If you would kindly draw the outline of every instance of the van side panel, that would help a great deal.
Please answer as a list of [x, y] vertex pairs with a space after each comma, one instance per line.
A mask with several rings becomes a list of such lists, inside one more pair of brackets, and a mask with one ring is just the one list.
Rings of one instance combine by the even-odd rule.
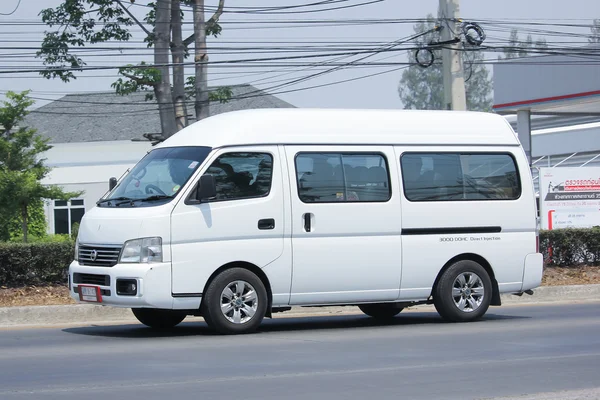
[[[414, 153], [464, 153], [509, 154], [515, 159], [519, 172], [521, 191], [520, 196], [515, 200], [503, 200], [480, 199], [437, 201], [411, 201], [404, 195], [402, 201], [402, 248], [403, 262], [400, 298], [404, 300], [418, 300], [429, 296], [436, 278], [443, 267], [454, 257], [466, 254], [474, 254], [484, 258], [490, 265], [495, 275], [500, 292], [519, 292], [522, 287], [525, 261], [528, 255], [536, 252], [536, 225], [534, 195], [527, 162], [519, 147], [455, 147], [447, 146], [427, 147], [423, 146], [408, 147], [396, 146], [398, 163], [403, 154]], [[404, 188], [404, 182], [401, 178], [400, 185]], [[440, 169], [441, 175], [446, 171]]]
[[[285, 150], [288, 162], [289, 178], [291, 186], [292, 219], [293, 273], [290, 305], [339, 304], [361, 302], [393, 301], [398, 299], [401, 273], [400, 194], [397, 183], [399, 179], [393, 148], [389, 146], [286, 146]], [[339, 169], [339, 173], [348, 173], [346, 181], [339, 186], [330, 182], [338, 182], [334, 169], [324, 158], [319, 165], [317, 160], [332, 155], [377, 155], [388, 167], [389, 177], [382, 166], [372, 166], [371, 172], [383, 172], [383, 176], [355, 169], [343, 162], [344, 168]], [[391, 194], [387, 200], [373, 201], [369, 188], [382, 186], [389, 179], [391, 186]], [[323, 187], [318, 201], [301, 200], [299, 184], [304, 188]], [[304, 173], [295, 162], [298, 156], [313, 157], [315, 161]], [[355, 180], [368, 183], [364, 188], [353, 188], [351, 184]], [[315, 186], [317, 178], [325, 186]], [[376, 186], [374, 182], [382, 183]]]

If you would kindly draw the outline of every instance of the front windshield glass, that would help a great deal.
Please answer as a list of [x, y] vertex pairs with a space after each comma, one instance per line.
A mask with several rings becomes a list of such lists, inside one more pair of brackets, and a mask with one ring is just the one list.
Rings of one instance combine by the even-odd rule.
[[211, 151], [210, 147], [174, 147], [155, 149], [148, 153], [121, 181], [103, 201], [112, 199], [120, 200], [166, 199], [175, 196], [202, 163]]

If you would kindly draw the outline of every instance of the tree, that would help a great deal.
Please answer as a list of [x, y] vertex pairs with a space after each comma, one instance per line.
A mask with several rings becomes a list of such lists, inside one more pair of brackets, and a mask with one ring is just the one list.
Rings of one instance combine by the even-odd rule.
[[[444, 99], [443, 76], [441, 60], [442, 54], [441, 49], [432, 48], [435, 62], [430, 66], [426, 68], [416, 65], [416, 53], [412, 53], [409, 57], [411, 64], [403, 73], [398, 87], [399, 95], [405, 109], [428, 109], [432, 110], [443, 109]], [[492, 104], [491, 94], [492, 85], [487, 68], [482, 64], [483, 54], [480, 50], [466, 46], [462, 53], [465, 76], [465, 85], [467, 110], [490, 111]], [[416, 34], [428, 33], [416, 39], [417, 46], [424, 46], [439, 41], [439, 34], [433, 30], [437, 23], [430, 13], [426, 22], [415, 23], [414, 30]]]
[[600, 43], [600, 19], [594, 19], [593, 24], [591, 27], [591, 32], [588, 38], [588, 42], [591, 44], [595, 44]]
[[[189, 54], [189, 46], [194, 42], [196, 49], [195, 66], [197, 79], [187, 82], [195, 86], [194, 95], [196, 99], [196, 119], [202, 119], [208, 115], [207, 108], [211, 97], [207, 88], [207, 68], [206, 35], [218, 36], [222, 30], [218, 22], [223, 10], [225, 0], [220, 0], [216, 11], [208, 21], [204, 20], [204, 0], [158, 0], [149, 4], [150, 8], [143, 20], [138, 20], [120, 0], [65, 0], [58, 7], [45, 9], [41, 13], [43, 22], [49, 26], [59, 28], [53, 31], [46, 31], [41, 48], [36, 55], [50, 68], [40, 73], [47, 78], [59, 78], [66, 82], [76, 79], [75, 72], [83, 70], [86, 63], [74, 50], [83, 47], [112, 40], [127, 41], [133, 38], [129, 28], [137, 24], [145, 33], [145, 43], [154, 49], [154, 66], [143, 62], [137, 65], [127, 65], [119, 69], [121, 77], [111, 85], [121, 95], [144, 90], [152, 90], [152, 94], [146, 96], [147, 100], [157, 99], [162, 134], [165, 139], [188, 124], [186, 104], [190, 91], [186, 91], [185, 68], [184, 63]], [[184, 16], [181, 5], [194, 6], [194, 34], [186, 39], [182, 38], [182, 23]], [[221, 101], [224, 92], [220, 91], [214, 95]], [[169, 68], [169, 56], [173, 67]], [[170, 73], [172, 69], [172, 85]]]
[[42, 185], [40, 181], [51, 171], [44, 164], [44, 160], [38, 156], [51, 148], [47, 140], [38, 135], [35, 130], [20, 125], [28, 113], [28, 109], [34, 102], [28, 97], [29, 91], [17, 94], [9, 91], [6, 95], [7, 100], [3, 101], [3, 105], [0, 109], [0, 124], [3, 128], [0, 137], [0, 219], [2, 223], [0, 230], [0, 239], [6, 240], [10, 239], [10, 221], [16, 217], [20, 219], [21, 226], [24, 242], [28, 240], [29, 219], [31, 211], [39, 204], [41, 199], [58, 199], [67, 200], [82, 194], [65, 192], [59, 187]]
[[509, 43], [507, 47], [505, 47], [503, 51], [505, 57], [499, 56], [499, 59], [511, 59], [528, 56], [532, 53], [539, 52], [548, 49], [547, 43], [545, 39], [539, 39], [534, 42], [532, 36], [529, 34], [524, 42], [520, 40], [517, 29], [512, 29], [509, 38]]

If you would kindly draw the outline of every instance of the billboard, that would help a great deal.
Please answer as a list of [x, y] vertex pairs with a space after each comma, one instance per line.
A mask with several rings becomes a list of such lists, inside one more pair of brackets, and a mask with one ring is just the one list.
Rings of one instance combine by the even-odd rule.
[[549, 230], [564, 228], [584, 228], [596, 226], [600, 226], [600, 167], [558, 167], [554, 168], [540, 168], [539, 181], [541, 229]]

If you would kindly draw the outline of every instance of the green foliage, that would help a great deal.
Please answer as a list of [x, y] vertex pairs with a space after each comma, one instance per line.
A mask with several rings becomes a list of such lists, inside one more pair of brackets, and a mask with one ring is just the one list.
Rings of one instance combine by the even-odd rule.
[[[233, 92], [230, 87], [220, 87], [210, 92], [209, 93], [209, 101], [217, 101], [221, 103], [226, 103], [233, 97]], [[187, 77], [185, 85], [186, 97], [189, 99], [195, 97], [195, 77]]]
[[26, 92], [18, 94], [10, 91], [6, 95], [7, 99], [0, 108], [0, 122], [6, 128], [0, 135], [0, 223], [0, 240], [8, 240], [11, 236], [10, 224], [15, 218], [19, 218], [22, 228], [23, 240], [27, 241], [30, 213], [35, 205], [42, 199], [61, 199], [66, 200], [73, 197], [78, 197], [81, 193], [66, 193], [59, 187], [42, 185], [41, 181], [51, 170], [43, 164], [45, 160], [38, 156], [51, 148], [47, 140], [38, 135], [35, 130], [21, 125], [28, 113], [28, 109], [33, 103]]
[[591, 30], [590, 34], [588, 38], [588, 42], [592, 44], [596, 43], [600, 43], [600, 19], [594, 19], [593, 24], [590, 30]]
[[512, 59], [521, 57], [525, 57], [533, 53], [539, 52], [547, 49], [548, 47], [545, 39], [539, 39], [534, 42], [530, 33], [524, 41], [520, 40], [517, 29], [512, 29], [509, 38], [509, 44], [504, 50], [504, 57], [500, 56], [499, 59]]
[[8, 101], [3, 101], [0, 110], [0, 125], [2, 125], [4, 131], [11, 131], [17, 124], [22, 122], [28, 113], [27, 109], [34, 104], [33, 100], [28, 98], [30, 90], [19, 93], [9, 92], [6, 97], [7, 97]]
[[[125, 67], [119, 69], [119, 73], [130, 79], [124, 80], [120, 78], [110, 86], [115, 89], [117, 94], [121, 95], [125, 95], [140, 91], [153, 89], [156, 84], [160, 83], [161, 79], [161, 72], [159, 69], [150, 67], [144, 67], [148, 64], [141, 62], [138, 67], [135, 67], [131, 64]], [[146, 100], [153, 100], [153, 95], [149, 93], [146, 96]]]
[[[32, 201], [32, 202], [28, 207], [28, 241], [30, 242], [42, 240], [47, 237], [47, 227], [46, 218], [44, 210], [44, 205], [42, 199]], [[15, 216], [9, 221], [10, 241], [15, 242], [24, 242], [22, 227], [21, 216]]]
[[576, 229], [572, 228], [547, 231], [540, 232], [540, 248], [543, 253], [546, 261], [546, 265], [564, 267], [583, 265], [600, 265], [600, 227], [585, 229]]
[[71, 236], [70, 238], [74, 241], [76, 241], [77, 240], [80, 224], [76, 222], [76, 223], [73, 224], [71, 230]]
[[[149, 2], [148, 6], [150, 10], [143, 19], [149, 25], [153, 27], [155, 26], [157, 5], [156, 2]], [[144, 40], [147, 44], [148, 49], [153, 46], [156, 38], [155, 33], [155, 28], [153, 28], [150, 34], [146, 36]], [[181, 16], [183, 20], [183, 12]]]
[[216, 39], [221, 34], [222, 28], [217, 22], [213, 22], [206, 25], [206, 35], [209, 36], [213, 35]]
[[[158, 8], [157, 0], [147, 3], [148, 11], [141, 21], [132, 16], [124, 7], [125, 0], [62, 0], [61, 4], [54, 8], [43, 9], [40, 14], [44, 23], [55, 30], [45, 31], [40, 50], [36, 54], [48, 68], [39, 73], [46, 78], [58, 78], [66, 82], [76, 79], [76, 72], [84, 70], [86, 63], [78, 49], [88, 45], [110, 41], [129, 41], [132, 37], [130, 26], [137, 25], [146, 33], [144, 40], [148, 47], [154, 47], [157, 38], [156, 27], [157, 14], [167, 13], [167, 7]], [[155, 94], [146, 94], [146, 100], [153, 100], [155, 95], [163, 97], [158, 109], [163, 110], [170, 107], [164, 97], [171, 99], [171, 95], [156, 91], [158, 85], [166, 81], [167, 76], [161, 76], [158, 68], [144, 68], [145, 63], [136, 66], [130, 65], [119, 69], [121, 77], [111, 85], [117, 94], [124, 95], [140, 91], [155, 90]], [[181, 22], [184, 18], [184, 12], [180, 10], [179, 17], [171, 15], [170, 43], [172, 51], [180, 51], [183, 45], [183, 59], [189, 58], [189, 45], [195, 41], [193, 35], [184, 40], [173, 39], [175, 30], [181, 35]], [[223, 30], [218, 21], [223, 11], [224, 0], [220, 0], [217, 10], [205, 24], [204, 28], [207, 36], [218, 37]], [[226, 102], [229, 98], [225, 89], [212, 94], [213, 101]], [[169, 134], [170, 123], [168, 114], [161, 113], [161, 124], [164, 131]], [[192, 6], [196, 3], [191, 0], [180, 0], [181, 5]], [[183, 74], [183, 67], [180, 72], [173, 71], [173, 74]], [[178, 87], [177, 93], [181, 93], [184, 88]]]
[[37, 57], [42, 59], [44, 64], [55, 68], [41, 72], [41, 75], [47, 78], [59, 78], [67, 83], [75, 77], [73, 70], [79, 70], [87, 64], [72, 50], [91, 44], [105, 42], [111, 40], [126, 41], [131, 38], [131, 34], [127, 28], [134, 24], [133, 20], [128, 16], [115, 0], [65, 0], [55, 8], [43, 9], [40, 14], [44, 23], [50, 27], [58, 27], [53, 31], [46, 31], [40, 50], [36, 53]]
[[[442, 60], [442, 50], [433, 50], [435, 60], [434, 64], [426, 68], [416, 65], [412, 65], [403, 72], [398, 89], [401, 100], [405, 109], [424, 109], [435, 110], [444, 109], [444, 98]], [[480, 63], [483, 59], [483, 52], [475, 48], [465, 47], [466, 51], [462, 52], [465, 78], [466, 101], [468, 110], [483, 111], [490, 111], [492, 106], [492, 84], [487, 68]], [[414, 32], [418, 34], [433, 30], [437, 24], [432, 14], [428, 14], [426, 22], [420, 22], [414, 25]], [[432, 32], [420, 37], [416, 40], [418, 46], [423, 46], [440, 40], [439, 32]], [[416, 54], [412, 53], [409, 57], [411, 64], [416, 62]]]
[[71, 240], [40, 243], [0, 243], [0, 286], [16, 287], [28, 285], [59, 284], [64, 284], [68, 278], [68, 267], [74, 258], [74, 244]]
[[233, 94], [232, 90], [228, 87], [221, 87], [213, 91], [209, 92], [209, 101], [217, 101], [221, 103], [227, 103], [231, 98]]

